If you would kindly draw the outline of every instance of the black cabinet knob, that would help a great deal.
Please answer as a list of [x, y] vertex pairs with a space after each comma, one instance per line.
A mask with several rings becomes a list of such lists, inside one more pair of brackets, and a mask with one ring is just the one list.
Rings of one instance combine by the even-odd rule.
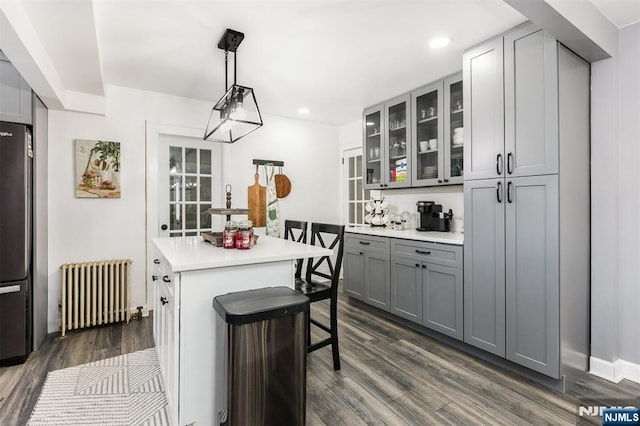
[[439, 179], [437, 182], [439, 183], [443, 183], [443, 181]]
[[154, 259], [153, 262], [155, 264], [160, 264], [160, 263], [159, 259]]
[[418, 267], [421, 265], [418, 263], [416, 263], [415, 266]]
[[156, 281], [158, 280], [158, 276], [156, 275], [152, 275], [152, 281]]
[[161, 225], [161, 230], [165, 231], [169, 228], [168, 227], [166, 224], [162, 224], [164, 225]]
[[427, 268], [427, 266], [428, 265], [424, 264], [423, 263], [422, 268]]
[[163, 297], [160, 297], [160, 301], [162, 305], [164, 305], [168, 303], [168, 302], [167, 298]]
[[444, 179], [445, 184], [446, 183], [449, 182], [449, 179]]

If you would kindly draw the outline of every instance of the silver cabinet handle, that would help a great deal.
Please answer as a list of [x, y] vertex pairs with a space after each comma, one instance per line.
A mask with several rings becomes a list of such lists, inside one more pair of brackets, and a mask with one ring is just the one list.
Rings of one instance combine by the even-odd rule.
[[3, 294], [15, 293], [20, 291], [20, 285], [12, 285], [14, 286], [0, 287], [0, 295]]

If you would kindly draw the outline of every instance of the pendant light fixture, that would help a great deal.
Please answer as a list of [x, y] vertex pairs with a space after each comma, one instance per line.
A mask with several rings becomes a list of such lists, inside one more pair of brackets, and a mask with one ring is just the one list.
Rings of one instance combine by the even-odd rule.
[[[204, 140], [208, 140], [216, 142], [232, 143], [251, 133], [263, 125], [261, 115], [252, 88], [236, 84], [236, 68], [237, 49], [244, 38], [244, 34], [235, 30], [227, 29], [218, 44], [218, 48], [225, 51], [225, 93], [217, 102], [212, 109], [204, 136]], [[234, 57], [233, 76], [233, 83], [229, 88], [228, 81], [228, 55], [231, 51]]]

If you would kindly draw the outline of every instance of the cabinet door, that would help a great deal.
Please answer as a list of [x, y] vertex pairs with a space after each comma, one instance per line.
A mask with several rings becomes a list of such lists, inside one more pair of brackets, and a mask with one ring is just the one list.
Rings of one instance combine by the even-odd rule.
[[468, 111], [464, 116], [464, 150], [465, 180], [493, 178], [502, 175], [504, 171], [504, 108], [503, 89], [504, 79], [503, 60], [503, 38], [499, 37], [491, 40], [467, 51], [463, 55], [463, 89], [465, 105]]
[[463, 175], [464, 129], [463, 125], [464, 115], [462, 72], [444, 79], [444, 114], [443, 159], [444, 177], [443, 182], [446, 184], [459, 184], [463, 183]]
[[413, 186], [431, 186], [443, 183], [443, 168], [444, 162], [442, 154], [444, 113], [442, 95], [442, 80], [432, 84], [428, 85], [416, 90], [411, 93], [413, 124], [412, 129], [412, 141], [413, 155], [412, 182]]
[[382, 167], [383, 161], [386, 162], [384, 138], [386, 131], [384, 113], [384, 106], [382, 104], [365, 109], [363, 113], [363, 131], [364, 149], [363, 156], [365, 160], [363, 163], [363, 177], [365, 178], [364, 189], [379, 189], [384, 187], [383, 175], [384, 167]]
[[505, 154], [507, 176], [528, 176], [558, 173], [558, 80], [557, 43], [555, 39], [533, 25], [528, 25], [505, 35]]
[[344, 258], [344, 271], [343, 292], [349, 296], [359, 300], [364, 300], [364, 284], [365, 280], [364, 259], [364, 251], [355, 247], [346, 246]]
[[505, 205], [504, 179], [490, 179], [492, 180], [465, 181], [464, 187], [465, 209], [464, 223], [465, 231], [464, 254], [464, 338], [465, 342], [500, 356], [505, 357], [505, 221]]
[[385, 168], [383, 172], [384, 188], [411, 187], [411, 174], [409, 158], [411, 158], [410, 133], [411, 126], [410, 107], [410, 95], [408, 94], [396, 98], [385, 103], [386, 129], [385, 142], [387, 150]]
[[389, 252], [365, 251], [365, 294], [364, 301], [369, 304], [378, 308], [388, 311], [390, 310], [390, 263]]
[[0, 121], [11, 122], [25, 124], [32, 124], [32, 116], [31, 89], [13, 65], [8, 61], [4, 55], [0, 52]]
[[507, 342], [506, 353], [507, 359], [539, 372], [560, 379], [559, 364], [559, 300], [560, 296], [559, 281], [559, 225], [558, 176], [537, 176], [511, 179], [507, 179], [506, 230], [506, 336]]
[[421, 262], [395, 256], [391, 258], [391, 301], [390, 312], [394, 314], [420, 324], [422, 324], [423, 302], [422, 294], [423, 290], [422, 281], [422, 273]]
[[421, 268], [423, 288], [422, 295], [423, 317], [423, 325], [431, 329], [460, 340], [463, 340], [463, 283], [462, 270], [434, 264], [423, 263]]

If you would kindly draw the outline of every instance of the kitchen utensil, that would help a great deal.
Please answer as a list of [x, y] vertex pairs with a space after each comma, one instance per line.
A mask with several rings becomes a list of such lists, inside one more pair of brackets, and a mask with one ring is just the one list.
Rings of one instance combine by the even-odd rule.
[[284, 174], [282, 174], [282, 167], [279, 168], [279, 173], [274, 176], [276, 188], [276, 194], [278, 198], [284, 198], [288, 196], [291, 191], [291, 183], [288, 177]]
[[255, 227], [262, 227], [266, 226], [266, 187], [259, 184], [259, 180], [258, 165], [256, 165], [256, 169], [254, 177], [255, 180], [254, 184], [248, 187], [248, 207], [250, 211], [248, 216]]

